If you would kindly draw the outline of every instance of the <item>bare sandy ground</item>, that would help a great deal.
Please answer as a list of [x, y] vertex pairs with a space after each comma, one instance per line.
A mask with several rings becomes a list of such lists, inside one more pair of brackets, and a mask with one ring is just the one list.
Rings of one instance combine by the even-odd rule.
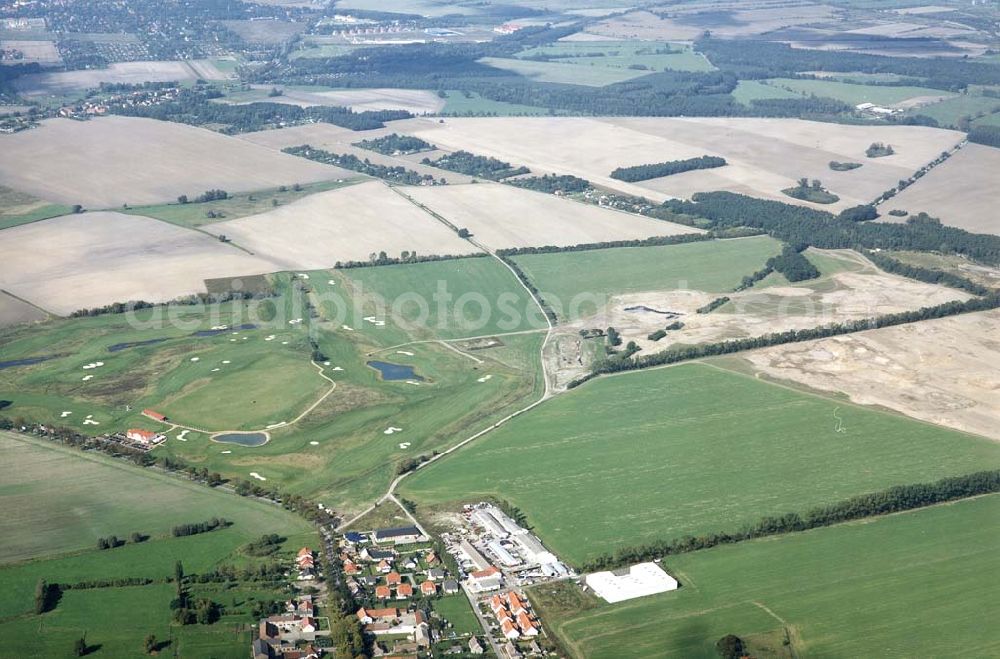
[[8, 185], [51, 201], [96, 208], [158, 203], [172, 201], [180, 194], [193, 196], [214, 187], [236, 192], [340, 178], [348, 175], [344, 170], [255, 146], [246, 141], [182, 124], [127, 117], [106, 117], [83, 122], [61, 119], [47, 120], [38, 128], [0, 137], [0, 178]]
[[940, 219], [944, 223], [974, 232], [1000, 234], [1000, 213], [996, 201], [996, 192], [1000, 174], [1000, 149], [977, 144], [968, 144], [944, 163], [936, 167], [902, 192], [882, 205], [883, 215], [879, 220], [898, 222], [907, 219], [888, 216], [888, 209], [902, 209], [914, 214], [922, 211]]
[[450, 183], [470, 183], [473, 177], [419, 164], [419, 161], [428, 156], [435, 157], [434, 153], [423, 153], [406, 156], [389, 156], [356, 147], [352, 145], [366, 139], [373, 139], [397, 132], [403, 132], [398, 129], [399, 122], [395, 122], [388, 127], [369, 131], [355, 131], [324, 123], [308, 124], [276, 130], [262, 131], [243, 134], [240, 138], [252, 143], [278, 150], [292, 146], [307, 144], [313, 147], [340, 154], [352, 154], [362, 159], [366, 158], [373, 163], [389, 166], [401, 166], [423, 174], [428, 174], [438, 179], [444, 178]]
[[846, 393], [855, 403], [884, 406], [915, 418], [1000, 440], [1000, 338], [997, 333], [1000, 323], [1000, 311], [993, 310], [791, 345], [766, 349], [747, 354], [745, 359], [759, 371], [773, 377], [790, 380], [816, 389]]
[[203, 279], [266, 273], [279, 269], [272, 263], [250, 255], [205, 234], [148, 218], [111, 212], [93, 212], [55, 218], [7, 229], [3, 233], [3, 258], [0, 262], [0, 287], [47, 310], [59, 314], [119, 301], [137, 300], [166, 301], [182, 295], [205, 291]]
[[[849, 206], [867, 203], [963, 138], [959, 132], [922, 127], [898, 126], [886, 127], [850, 126], [786, 119], [703, 118], [511, 118], [457, 118], [441, 123], [427, 118], [395, 122], [392, 129], [413, 134], [449, 150], [463, 149], [529, 166], [535, 173], [573, 173], [605, 187], [659, 201], [674, 197], [687, 197], [698, 191], [727, 190], [835, 211]], [[609, 178], [616, 167], [695, 157], [703, 155], [725, 156], [729, 164], [722, 168], [694, 171], [632, 184]], [[802, 177], [819, 179], [842, 200], [827, 206], [793, 200], [780, 192]], [[875, 140], [892, 144], [898, 153], [875, 160], [865, 158], [864, 150]], [[862, 162], [864, 167], [845, 172], [830, 171], [830, 160]]]
[[101, 82], [114, 83], [131, 83], [181, 81], [194, 80], [200, 77], [205, 79], [222, 80], [228, 77], [208, 61], [198, 61], [190, 63], [183, 61], [140, 61], [112, 63], [105, 69], [96, 69], [48, 72], [26, 75], [18, 78], [14, 84], [19, 93], [28, 97], [52, 95], [57, 96], [71, 94], [99, 86]]
[[46, 313], [28, 303], [18, 299], [3, 291], [0, 291], [0, 327], [4, 327], [12, 325], [34, 322], [45, 320], [48, 316]]
[[312, 195], [291, 204], [260, 215], [214, 224], [212, 231], [225, 234], [238, 244], [279, 265], [279, 269], [318, 269], [332, 267], [337, 261], [366, 260], [372, 252], [386, 251], [389, 256], [397, 257], [402, 250], [415, 251], [420, 255], [467, 254], [478, 250], [445, 226], [380, 182], [374, 181]]
[[0, 50], [7, 49], [15, 49], [23, 53], [23, 59], [18, 61], [26, 63], [35, 62], [45, 65], [53, 65], [62, 64], [62, 58], [54, 41], [46, 41], [0, 40]]
[[[559, 326], [557, 331], [560, 336], [576, 336], [581, 329], [615, 327], [625, 342], [635, 341], [644, 354], [652, 354], [675, 346], [717, 342], [732, 339], [758, 336], [795, 329], [803, 329], [931, 306], [953, 300], [965, 300], [972, 296], [958, 290], [920, 283], [880, 271], [859, 255], [848, 250], [838, 251], [815, 250], [828, 256], [843, 259], [856, 270], [843, 271], [795, 285], [774, 286], [728, 294], [732, 302], [712, 313], [698, 314], [695, 310], [719, 296], [696, 290], [650, 291], [614, 296], [598, 314]], [[675, 320], [685, 323], [682, 329], [668, 332], [666, 337], [657, 342], [647, 339], [650, 334]], [[641, 306], [677, 314], [674, 318], [648, 311], [625, 309]], [[578, 373], [559, 374], [560, 384], [564, 384]]]
[[457, 226], [468, 228], [478, 241], [494, 249], [513, 247], [556, 245], [560, 246], [616, 240], [639, 239], [655, 236], [700, 233], [699, 229], [616, 211], [498, 183], [484, 183], [473, 185], [406, 188], [406, 193]]

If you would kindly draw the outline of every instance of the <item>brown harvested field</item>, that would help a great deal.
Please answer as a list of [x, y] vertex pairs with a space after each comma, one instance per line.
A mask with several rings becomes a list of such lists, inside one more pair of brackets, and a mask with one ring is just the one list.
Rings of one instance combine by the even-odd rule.
[[[963, 138], [959, 132], [923, 127], [901, 126], [884, 127], [840, 125], [789, 119], [701, 118], [626, 118], [508, 117], [448, 119], [444, 124], [426, 118], [394, 122], [393, 129], [416, 135], [449, 150], [463, 149], [529, 166], [536, 173], [571, 173], [610, 188], [660, 201], [673, 197], [687, 197], [698, 191], [726, 190], [836, 211], [849, 206], [867, 203]], [[722, 168], [694, 171], [637, 183], [626, 183], [610, 178], [610, 173], [618, 167], [697, 157], [705, 154], [725, 157], [729, 164]], [[802, 177], [819, 179], [842, 199], [835, 204], [820, 206], [791, 199], [780, 192]], [[891, 143], [897, 154], [876, 160], [865, 158], [864, 151], [874, 141]], [[830, 171], [830, 160], [862, 162], [864, 167], [845, 172]]]
[[38, 308], [15, 297], [4, 291], [0, 291], [0, 327], [5, 327], [13, 325], [42, 321], [49, 317], [47, 313]]
[[366, 139], [373, 139], [397, 132], [406, 132], [400, 130], [398, 121], [385, 128], [366, 131], [355, 131], [324, 123], [307, 124], [276, 130], [262, 131], [243, 134], [238, 138], [279, 151], [284, 148], [306, 144], [316, 148], [340, 154], [353, 154], [362, 160], [366, 158], [376, 164], [388, 166], [401, 166], [421, 174], [428, 174], [436, 178], [444, 178], [450, 183], [470, 183], [473, 177], [419, 164], [419, 161], [428, 156], [434, 156], [439, 154], [420, 153], [409, 156], [390, 156], [356, 147], [352, 145]]
[[115, 302], [141, 299], [153, 302], [166, 301], [182, 295], [205, 291], [205, 278], [259, 274], [280, 269], [268, 261], [248, 254], [205, 234], [148, 218], [112, 212], [93, 212], [59, 217], [7, 229], [3, 233], [5, 259], [0, 260], [0, 288], [54, 313], [61, 314]]
[[922, 420], [1000, 440], [1000, 341], [996, 335], [1000, 323], [1000, 311], [995, 310], [915, 323], [752, 352], [744, 357], [758, 372], [825, 391], [843, 392], [855, 403], [883, 406]]
[[215, 80], [222, 80], [228, 77], [208, 61], [139, 61], [111, 63], [106, 69], [94, 69], [67, 71], [59, 71], [30, 74], [17, 78], [13, 85], [21, 95], [31, 98], [50, 95], [59, 96], [76, 94], [90, 88], [98, 87], [102, 82], [138, 84], [144, 82], [188, 81], [200, 78]]
[[61, 119], [47, 120], [38, 128], [0, 137], [0, 178], [9, 186], [51, 201], [100, 208], [168, 202], [183, 194], [193, 197], [208, 189], [219, 188], [234, 192], [334, 179], [347, 176], [344, 170], [258, 147], [242, 140], [182, 124], [127, 117], [106, 117], [83, 122]]
[[635, 215], [497, 183], [471, 185], [406, 188], [402, 191], [457, 226], [469, 229], [477, 241], [495, 249], [515, 247], [554, 245], [560, 246], [701, 232], [694, 228]]
[[213, 231], [227, 235], [236, 243], [280, 265], [280, 269], [319, 269], [332, 267], [337, 261], [366, 260], [372, 252], [384, 251], [391, 256], [398, 256], [402, 250], [415, 251], [421, 255], [467, 254], [477, 250], [437, 220], [380, 182], [372, 181], [310, 196], [288, 205], [260, 215], [214, 224]]
[[18, 61], [26, 63], [36, 62], [43, 65], [62, 65], [62, 58], [54, 41], [38, 40], [0, 40], [0, 50], [6, 50], [11, 49], [19, 51], [23, 54], [23, 59]]
[[1000, 171], [1000, 149], [977, 144], [968, 144], [944, 163], [936, 167], [880, 207], [882, 214], [881, 220], [893, 222], [906, 220], [888, 215], [889, 210], [902, 209], [914, 214], [922, 211], [940, 219], [945, 224], [958, 227], [972, 232], [1000, 234], [1000, 214], [996, 206], [996, 193]]
[[[698, 314], [695, 310], [719, 296], [698, 290], [647, 291], [614, 296], [598, 314], [559, 326], [559, 336], [573, 337], [582, 329], [598, 327], [616, 327], [625, 342], [634, 340], [644, 353], [652, 354], [675, 346], [708, 343], [818, 326], [910, 310], [954, 300], [967, 300], [971, 295], [954, 289], [919, 282], [882, 272], [858, 253], [848, 250], [822, 250], [810, 249], [808, 253], [826, 274], [816, 279], [793, 284], [767, 286], [768, 279], [750, 290], [727, 294], [731, 301], [712, 313]], [[673, 321], [661, 314], [642, 311], [641, 307], [673, 312], [684, 325], [682, 329], [671, 331], [658, 342], [650, 341], [648, 335]], [[559, 378], [561, 384], [581, 374], [582, 364], [575, 367], [563, 367]], [[560, 355], [560, 363], [568, 361]]]

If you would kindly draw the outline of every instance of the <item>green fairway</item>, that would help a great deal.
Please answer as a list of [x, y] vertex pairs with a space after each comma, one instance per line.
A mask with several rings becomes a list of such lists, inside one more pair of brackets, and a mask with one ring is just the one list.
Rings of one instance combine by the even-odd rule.
[[725, 634], [735, 634], [749, 643], [748, 652], [756, 657], [985, 657], [1000, 654], [1000, 636], [993, 618], [999, 604], [995, 574], [1000, 573], [997, 520], [1000, 515], [1000, 494], [912, 512], [676, 556], [664, 560], [664, 567], [681, 581], [680, 590], [610, 605], [584, 595], [570, 583], [537, 587], [528, 592], [545, 622], [574, 656], [592, 658], [647, 657], [719, 657], [713, 644]]
[[[765, 515], [797, 511], [898, 484], [923, 482], [1000, 465], [1000, 447], [996, 443], [867, 408], [807, 394], [706, 365], [688, 364], [598, 379], [522, 415], [485, 438], [401, 482], [401, 493], [419, 503], [468, 502], [489, 496], [508, 500], [523, 510], [544, 542], [563, 558], [577, 565], [602, 553], [656, 539], [736, 529]], [[839, 417], [847, 431], [836, 432]]]
[[283, 206], [309, 195], [358, 183], [368, 179], [360, 177], [346, 179], [297, 185], [294, 181], [283, 186], [250, 192], [231, 194], [227, 199], [198, 203], [193, 201], [199, 192], [188, 196], [193, 200], [186, 203], [174, 203], [131, 207], [121, 211], [130, 214], [147, 216], [184, 227], [195, 228], [214, 223], [267, 212], [278, 206]]
[[608, 296], [625, 293], [686, 288], [714, 293], [728, 292], [738, 285], [743, 277], [761, 268], [766, 260], [780, 252], [780, 244], [768, 236], [741, 239], [699, 242], [668, 246], [602, 249], [598, 250], [517, 256], [513, 258], [539, 290], [561, 319], [573, 319], [593, 314], [596, 309], [594, 301], [601, 305]]
[[582, 66], [591, 66], [638, 71], [658, 71], [667, 70], [690, 71], [710, 71], [714, 68], [705, 57], [694, 51], [690, 45], [643, 41], [587, 41], [585, 42], [558, 42], [528, 49], [518, 53], [516, 57], [524, 59], [541, 56], [550, 57], [557, 62]]
[[[311, 284], [318, 292], [337, 293], [347, 284], [353, 299], [364, 299], [363, 313], [348, 316], [348, 324], [385, 345], [426, 338], [455, 338], [545, 328], [544, 318], [540, 320], [537, 306], [510, 270], [493, 257], [458, 259], [436, 262], [341, 270], [343, 280], [339, 289], [320, 276]], [[386, 325], [378, 326], [364, 318], [386, 319]]]
[[[93, 547], [99, 537], [114, 535], [124, 539], [133, 531], [153, 535], [167, 533], [173, 525], [223, 516], [235, 522], [234, 527], [241, 536], [259, 535], [257, 528], [284, 528], [302, 532], [309, 529], [305, 523], [279, 509], [208, 489], [192, 483], [143, 470], [91, 453], [84, 453], [42, 440], [0, 432], [0, 449], [4, 457], [5, 473], [0, 491], [0, 535], [5, 539], [0, 548], [0, 563]], [[228, 530], [203, 537], [222, 537]]]

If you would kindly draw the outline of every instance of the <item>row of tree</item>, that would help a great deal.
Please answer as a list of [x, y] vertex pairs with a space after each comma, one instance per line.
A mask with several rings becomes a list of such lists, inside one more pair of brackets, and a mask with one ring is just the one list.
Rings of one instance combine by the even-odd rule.
[[588, 180], [571, 175], [546, 175], [540, 177], [536, 176], [516, 178], [504, 181], [509, 184], [518, 187], [551, 194], [558, 193], [569, 194], [583, 192], [591, 188], [591, 184]]
[[[375, 163], [366, 158], [362, 159], [352, 154], [339, 154], [313, 148], [309, 144], [284, 148], [283, 152], [302, 157], [318, 162], [333, 165], [385, 180], [394, 183], [408, 185], [421, 185], [427, 183], [434, 184], [438, 183], [431, 174], [422, 174], [402, 166], [388, 166]], [[439, 179], [441, 184], [447, 183], [444, 179]]]
[[704, 155], [700, 157], [649, 164], [617, 168], [610, 174], [611, 178], [628, 182], [635, 182], [677, 174], [693, 170], [715, 168], [727, 165], [726, 158]]
[[580, 569], [587, 572], [611, 569], [675, 554], [684, 553], [764, 537], [809, 530], [854, 520], [900, 512], [1000, 491], [1000, 469], [941, 479], [935, 482], [896, 486], [888, 489], [858, 496], [835, 503], [810, 509], [802, 513], [791, 512], [781, 515], [765, 517], [736, 531], [708, 533], [700, 536], [689, 536], [619, 549], [613, 554], [605, 554], [583, 564]]
[[213, 517], [209, 520], [201, 522], [176, 525], [170, 530], [173, 537], [182, 537], [205, 533], [225, 528], [233, 524], [224, 518]]
[[461, 150], [442, 156], [433, 161], [425, 157], [420, 163], [475, 177], [496, 181], [502, 180], [510, 177], [530, 173], [529, 168], [522, 166], [516, 168], [508, 162], [491, 157], [476, 155], [463, 150]]

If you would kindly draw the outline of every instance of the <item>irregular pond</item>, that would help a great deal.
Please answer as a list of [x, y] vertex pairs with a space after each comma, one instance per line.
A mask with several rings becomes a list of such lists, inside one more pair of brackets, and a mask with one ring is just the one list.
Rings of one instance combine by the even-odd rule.
[[413, 380], [420, 381], [424, 379], [420, 376], [416, 375], [413, 367], [409, 366], [380, 361], [368, 361], [367, 365], [379, 371], [383, 380], [388, 381]]
[[211, 440], [222, 443], [236, 444], [247, 447], [255, 447], [263, 445], [268, 442], [268, 434], [261, 432], [234, 432], [232, 433], [223, 433], [211, 436]]
[[63, 356], [64, 355], [49, 355], [47, 356], [43, 356], [4, 361], [0, 361], [0, 370], [12, 367], [36, 364]]
[[161, 338], [157, 338], [139, 341], [117, 343], [107, 347], [109, 352], [117, 352], [129, 348], [159, 343], [167, 340], [166, 336]]
[[228, 332], [234, 331], [256, 329], [257, 325], [250, 323], [246, 323], [244, 324], [223, 329], [218, 329], [202, 330], [194, 332], [191, 336], [204, 337], [213, 336]]

